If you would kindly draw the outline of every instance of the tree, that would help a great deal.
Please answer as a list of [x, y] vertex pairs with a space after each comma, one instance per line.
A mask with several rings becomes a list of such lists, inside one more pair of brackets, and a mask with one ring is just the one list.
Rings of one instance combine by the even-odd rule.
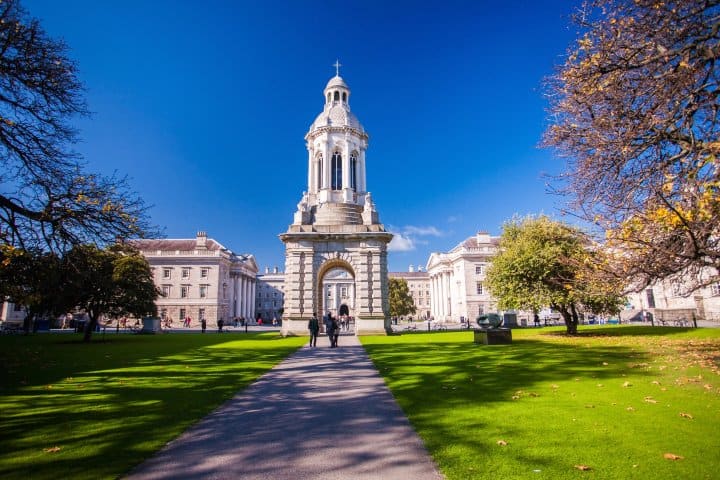
[[606, 232], [608, 250], [612, 255], [607, 270], [618, 278], [633, 278], [637, 290], [659, 279], [676, 276], [694, 280], [689, 290], [720, 280], [720, 136], [719, 120], [720, 70], [720, 0], [596, 0], [585, 4], [576, 18], [582, 34], [559, 71], [549, 82], [551, 123], [542, 142], [569, 160], [567, 172], [560, 177], [559, 192], [569, 196], [571, 209]]
[[61, 41], [49, 38], [36, 19], [29, 17], [17, 0], [7, 0], [0, 3], [0, 186], [0, 242], [30, 250], [36, 248], [63, 251], [72, 245], [87, 243], [109, 244], [116, 239], [142, 236], [151, 229], [146, 218], [146, 207], [141, 199], [130, 189], [126, 178], [114, 176], [107, 177], [87, 172], [77, 153], [71, 149], [78, 139], [76, 130], [71, 123], [75, 117], [88, 114], [76, 65], [67, 55], [67, 46]]
[[409, 292], [407, 281], [405, 279], [389, 278], [389, 292], [390, 316], [401, 316], [414, 314], [416, 310], [413, 299]]
[[0, 248], [0, 299], [6, 299], [24, 308], [26, 315], [24, 323], [24, 331], [28, 334], [37, 318], [46, 315], [56, 315], [67, 312], [73, 305], [67, 304], [66, 299], [62, 293], [63, 280], [62, 279], [61, 262], [58, 256], [52, 253], [37, 251], [27, 251], [2, 244]]
[[622, 300], [619, 294], [621, 283], [610, 284], [597, 281], [594, 272], [598, 259], [585, 234], [578, 229], [543, 216], [512, 220], [504, 225], [499, 245], [499, 250], [487, 272], [487, 281], [490, 292], [498, 299], [498, 306], [502, 309], [526, 309], [536, 311], [548, 306], [558, 311], [563, 317], [568, 334], [576, 334], [580, 314], [584, 311], [595, 313], [617, 313]]
[[88, 342], [101, 316], [106, 315], [114, 317], [128, 315], [139, 317], [156, 314], [155, 300], [160, 293], [154, 283], [149, 265], [144, 257], [135, 250], [125, 245], [118, 244], [104, 250], [92, 245], [82, 245], [73, 247], [64, 258], [64, 270], [69, 273], [66, 283], [67, 289], [74, 297], [74, 304], [86, 312], [90, 319], [85, 331], [84, 341]]

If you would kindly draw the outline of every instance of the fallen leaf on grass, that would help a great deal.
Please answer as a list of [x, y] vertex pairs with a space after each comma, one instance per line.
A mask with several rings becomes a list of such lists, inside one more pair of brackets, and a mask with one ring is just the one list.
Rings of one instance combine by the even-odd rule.
[[575, 465], [575, 468], [582, 471], [588, 471], [592, 468], [586, 465]]
[[608, 366], [609, 365], [608, 362], [603, 362], [602, 365], [604, 366]]
[[713, 388], [711, 384], [706, 384], [705, 383], [704, 388], [708, 390], [712, 390], [712, 388]]
[[671, 453], [666, 453], [662, 456], [666, 459], [671, 460], [681, 460], [685, 458], [682, 456]]
[[660, 385], [660, 382], [656, 380], [655, 380], [651, 382], [652, 384], [656, 385]]
[[649, 396], [648, 396], [644, 398], [644, 401], [648, 403], [657, 403], [657, 400], [656, 400]]
[[585, 404], [585, 408], [595, 408], [595, 406], [591, 404], [587, 404], [586, 406]]
[[497, 445], [502, 446], [506, 446], [509, 444], [506, 441], [502, 440], [498, 440], [497, 443]]
[[559, 387], [558, 385], [554, 384], [550, 386], [552, 387], [550, 388], [554, 389], [558, 389]]
[[627, 407], [626, 410], [628, 411], [632, 411], [636, 410], [634, 408], [630, 406], [631, 407]]
[[55, 453], [60, 451], [61, 449], [61, 447], [57, 446], [53, 446], [55, 447], [45, 448], [43, 450], [44, 452], [49, 453]]
[[597, 387], [602, 387], [605, 385], [601, 384], [597, 384]]
[[629, 381], [625, 381], [622, 386], [625, 387], [629, 387], [633, 385], [629, 382]]
[[518, 395], [513, 395], [512, 398], [512, 400], [516, 400], [520, 398]]
[[688, 413], [680, 412], [680, 417], [691, 419], [693, 419], [693, 417], [692, 415]]

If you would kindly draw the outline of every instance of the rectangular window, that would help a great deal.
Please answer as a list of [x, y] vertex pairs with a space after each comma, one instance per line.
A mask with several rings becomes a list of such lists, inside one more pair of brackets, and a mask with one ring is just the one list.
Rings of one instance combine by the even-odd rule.
[[678, 282], [674, 282], [671, 284], [672, 294], [674, 296], [680, 296], [681, 294], [681, 284]]
[[201, 278], [207, 278], [209, 273], [209, 269], [207, 268], [202, 268], [200, 272], [201, 274]]
[[419, 290], [418, 293], [420, 297], [423, 297], [423, 291], [421, 290]]
[[201, 321], [205, 319], [205, 310], [204, 308], [200, 308], [198, 312], [198, 319]]
[[187, 285], [182, 285], [181, 288], [181, 298], [188, 298], [189, 288], [191, 288]]
[[476, 292], [478, 295], [482, 295], [484, 293], [483, 290], [483, 282], [476, 282]]
[[199, 288], [199, 292], [200, 298], [206, 298], [207, 296], [207, 292], [208, 286], [206, 285], [200, 285]]
[[478, 275], [482, 275], [484, 272], [484, 265], [475, 265], [475, 273]]
[[170, 297], [171, 286], [169, 285], [163, 285], [162, 288], [162, 293], [163, 297]]
[[347, 298], [347, 287], [341, 287], [341, 294], [342, 298]]
[[652, 290], [651, 288], [646, 290], [647, 306], [649, 308], [655, 308], [655, 302], [653, 288]]
[[711, 295], [714, 296], [720, 296], [720, 283], [715, 283], [710, 285]]
[[166, 279], [170, 279], [171, 277], [171, 269], [165, 268], [167, 269], [163, 269], [163, 278]]
[[183, 268], [182, 271], [182, 278], [185, 279], [189, 278], [190, 274], [190, 268]]
[[227, 297], [227, 284], [223, 284], [223, 299], [226, 299]]
[[161, 319], [165, 320], [167, 316], [167, 309], [163, 308], [162, 310], [161, 308], [160, 315]]
[[186, 317], [186, 310], [183, 308], [182, 307], [179, 311], [179, 316], [181, 320], [184, 320]]

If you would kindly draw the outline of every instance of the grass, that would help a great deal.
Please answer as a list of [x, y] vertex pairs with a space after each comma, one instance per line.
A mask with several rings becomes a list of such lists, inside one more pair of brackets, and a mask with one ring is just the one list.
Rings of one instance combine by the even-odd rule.
[[251, 334], [244, 335], [112, 335], [103, 341], [98, 337], [90, 344], [81, 344], [79, 335], [0, 336], [0, 479], [115, 478], [127, 472], [302, 345], [308, 339], [300, 337], [281, 338], [274, 334]]
[[[591, 479], [720, 479], [720, 329], [688, 329], [614, 326], [589, 328], [576, 337], [566, 337], [553, 328], [514, 330], [513, 345], [475, 346], [472, 331], [361, 338], [366, 350], [441, 469], [448, 479], [486, 478]], [[675, 461], [664, 458], [665, 453], [684, 457]]]

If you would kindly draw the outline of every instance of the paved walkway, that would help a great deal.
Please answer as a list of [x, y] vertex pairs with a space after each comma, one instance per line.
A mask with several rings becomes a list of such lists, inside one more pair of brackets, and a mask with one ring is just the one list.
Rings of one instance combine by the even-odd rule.
[[357, 337], [342, 336], [337, 350], [328, 348], [328, 339], [321, 336], [316, 349], [304, 347], [269, 372], [240, 394], [169, 444], [157, 454], [134, 470], [127, 478], [139, 480], [156, 479], [389, 479], [439, 480], [442, 476], [366, 354]]

